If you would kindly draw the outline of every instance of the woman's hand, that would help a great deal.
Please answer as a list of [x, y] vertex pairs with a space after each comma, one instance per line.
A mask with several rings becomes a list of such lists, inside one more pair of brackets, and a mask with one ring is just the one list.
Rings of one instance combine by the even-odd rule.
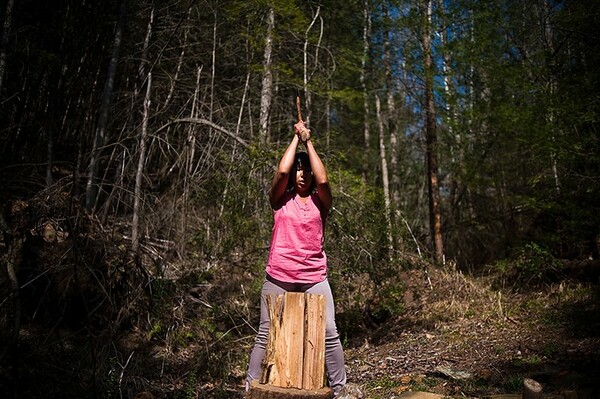
[[300, 121], [294, 125], [294, 130], [295, 134], [299, 137], [302, 142], [305, 143], [310, 139], [311, 133], [309, 129], [307, 129], [303, 121]]

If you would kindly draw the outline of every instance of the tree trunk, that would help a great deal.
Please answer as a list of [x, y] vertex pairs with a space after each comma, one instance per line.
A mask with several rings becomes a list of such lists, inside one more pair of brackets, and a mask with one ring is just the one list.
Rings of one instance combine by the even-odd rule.
[[[172, 100], [176, 85], [179, 79], [179, 75], [182, 67], [186, 50], [188, 44], [189, 28], [186, 28], [184, 32], [184, 37], [182, 47], [175, 72], [170, 84], [169, 91], [167, 96], [162, 107], [163, 111], [167, 108], [171, 101]], [[191, 11], [192, 10], [188, 10], [188, 21], [190, 17]]]
[[386, 155], [385, 138], [384, 140], [385, 132], [384, 125], [379, 96], [376, 94], [376, 110], [379, 134], [379, 146], [380, 160], [382, 172], [382, 180], [384, 195], [385, 214], [386, 224], [386, 234], [388, 242], [388, 248], [390, 256], [393, 252], [392, 223], [391, 222], [391, 209], [389, 187], [388, 169], [387, 164]]
[[126, 0], [121, 1], [119, 18], [116, 29], [114, 42], [103, 94], [99, 118], [92, 147], [86, 191], [86, 213], [93, 214], [96, 207], [98, 196], [99, 185], [98, 172], [101, 153], [106, 140], [106, 133], [114, 83], [125, 22], [126, 8]]
[[2, 35], [2, 39], [0, 47], [0, 93], [2, 93], [3, 83], [3, 78], [5, 74], [6, 64], [7, 50], [11, 28], [12, 22], [12, 11], [14, 4], [14, 0], [8, 0], [6, 7], [4, 19]]
[[361, 69], [360, 78], [363, 94], [363, 130], [364, 146], [362, 172], [364, 182], [368, 181], [369, 160], [370, 148], [369, 100], [368, 97], [368, 90], [366, 82], [366, 72], [370, 46], [369, 42], [371, 29], [371, 22], [369, 4], [369, 0], [364, 0], [363, 7], [363, 16], [364, 20], [363, 31], [363, 51], [361, 63]]
[[147, 128], [149, 115], [152, 80], [152, 73], [150, 70], [147, 77], [147, 88], [144, 103], [144, 110], [141, 133], [139, 144], [140, 152], [137, 169], [136, 176], [134, 194], [133, 214], [132, 225], [132, 250], [137, 256], [139, 249], [139, 228], [140, 204], [142, 201], [142, 181], [144, 166], [146, 162], [146, 152]]
[[463, 189], [459, 180], [459, 176], [464, 176], [465, 174], [463, 143], [464, 141], [460, 129], [455, 131], [454, 127], [458, 119], [458, 116], [451, 100], [456, 97], [456, 91], [452, 83], [451, 76], [453, 72], [451, 67], [452, 63], [451, 55], [447, 48], [449, 28], [445, 23], [448, 19], [445, 10], [445, 2], [442, 0], [438, 0], [437, 4], [441, 11], [443, 25], [441, 28], [441, 46], [443, 50], [442, 61], [443, 86], [445, 95], [446, 121], [446, 128], [450, 143], [451, 170], [448, 176], [449, 195], [448, 206], [452, 216], [452, 223], [459, 224], [461, 216], [461, 201]]
[[148, 55], [150, 43], [152, 37], [154, 21], [155, 13], [155, 2], [156, 1], [152, 0], [150, 14], [146, 30], [146, 35], [143, 43], [142, 52], [140, 59], [140, 63], [138, 67], [138, 82], [136, 82], [134, 90], [134, 99], [137, 98], [139, 88], [139, 84], [143, 85], [144, 80], [147, 75], [146, 66], [149, 62]]
[[210, 97], [209, 117], [209, 121], [213, 121], [214, 102], [215, 90], [216, 61], [217, 45], [217, 29], [218, 17], [217, 10], [215, 7], [214, 13], [213, 32], [212, 45], [213, 43], [211, 54], [212, 52], [211, 69]]
[[[303, 50], [303, 85], [305, 101], [305, 110], [304, 121], [308, 126], [310, 123], [310, 114], [309, 110], [311, 109], [311, 96], [310, 91], [308, 87], [309, 80], [308, 71], [308, 52], [309, 34], [314, 24], [319, 16], [320, 10], [320, 5], [319, 5], [313, 18], [311, 22], [305, 32], [305, 38]], [[315, 62], [317, 62], [317, 58], [315, 56]], [[320, 48], [317, 44], [316, 49]]]
[[[548, 122], [549, 129], [552, 133], [550, 137], [554, 144], [556, 140], [554, 132], [556, 124], [556, 111], [559, 107], [555, 103], [556, 90], [557, 80], [555, 74], [555, 67], [554, 62], [555, 50], [553, 29], [550, 22], [551, 18], [550, 13], [550, 6], [547, 1], [543, 1], [543, 17], [539, 20], [543, 21], [542, 33], [545, 39], [544, 42], [548, 56], [548, 88], [551, 107], [546, 113]], [[560, 195], [561, 184], [559, 176], [556, 150], [553, 149], [550, 156], [556, 194]]]
[[269, 119], [271, 110], [273, 91], [272, 62], [273, 33], [275, 22], [274, 10], [271, 6], [269, 10], [267, 20], [267, 28], [263, 59], [263, 70], [261, 96], [259, 124], [259, 142], [263, 144], [267, 144], [269, 137]]
[[428, 176], [430, 225], [430, 229], [434, 248], [435, 258], [438, 262], [444, 262], [444, 250], [442, 230], [441, 205], [440, 191], [438, 178], [437, 145], [434, 97], [433, 89], [434, 79], [434, 70], [431, 43], [431, 0], [422, 0], [424, 27], [422, 41], [424, 54], [425, 92], [426, 121], [425, 125], [426, 147], [426, 157], [427, 163], [426, 168]]
[[395, 89], [395, 85], [392, 68], [392, 50], [390, 26], [390, 20], [389, 11], [383, 1], [384, 13], [384, 17], [386, 21], [384, 31], [384, 70], [386, 83], [387, 101], [387, 121], [390, 140], [390, 147], [389, 151], [390, 155], [390, 171], [391, 179], [390, 192], [392, 208], [399, 209], [400, 205], [399, 188], [400, 182], [398, 166], [398, 142], [396, 106], [394, 97]]

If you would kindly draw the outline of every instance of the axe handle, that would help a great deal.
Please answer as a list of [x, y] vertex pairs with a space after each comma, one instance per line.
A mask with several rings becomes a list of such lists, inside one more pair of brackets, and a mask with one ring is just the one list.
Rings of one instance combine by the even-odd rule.
[[297, 110], [298, 122], [300, 122], [303, 120], [302, 117], [301, 109], [300, 98], [298, 95], [296, 98], [296, 106]]
[[[298, 122], [303, 122], [301, 111], [300, 98], [298, 95], [296, 98], [297, 115], [298, 117]], [[308, 130], [305, 129], [301, 132], [300, 137], [301, 141], [305, 143], [308, 140], [309, 136]]]

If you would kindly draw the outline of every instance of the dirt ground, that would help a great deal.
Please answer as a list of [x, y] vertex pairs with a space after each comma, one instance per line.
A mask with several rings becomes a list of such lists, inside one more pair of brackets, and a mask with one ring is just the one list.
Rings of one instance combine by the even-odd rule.
[[[501, 394], [519, 394], [524, 378], [532, 378], [543, 385], [546, 398], [587, 399], [600, 398], [600, 293], [598, 283], [587, 280], [566, 278], [532, 287], [507, 286], [506, 281], [495, 277], [469, 277], [453, 269], [431, 268], [428, 272], [413, 270], [402, 272], [403, 290], [401, 312], [384, 320], [373, 321], [369, 326], [350, 324], [343, 313], [339, 315], [349, 381], [359, 385], [365, 393], [365, 399], [393, 399], [408, 391], [430, 392], [454, 398], [486, 398]], [[192, 289], [159, 303], [168, 318], [141, 320], [115, 340], [107, 341], [101, 336], [93, 336], [83, 328], [76, 330], [63, 327], [43, 331], [30, 324], [24, 324], [21, 331], [18, 368], [0, 367], [0, 393], [17, 392], [15, 397], [40, 398], [58, 397], [65, 398], [99, 397], [89, 392], [105, 392], [104, 398], [200, 398], [207, 399], [242, 398], [247, 357], [254, 338], [249, 325], [254, 313], [236, 292], [229, 300], [222, 297], [231, 290], [216, 279], [209, 284], [191, 284]], [[206, 317], [216, 313], [217, 298], [231, 303], [220, 309], [223, 326]], [[99, 366], [94, 370], [89, 369], [89, 363]]]
[[[600, 399], [600, 293], [598, 284], [580, 279], [563, 278], [554, 282], [519, 288], [498, 277], [469, 277], [453, 269], [430, 268], [426, 274], [422, 269], [402, 272], [401, 279], [405, 288], [402, 313], [377, 324], [358, 326], [352, 332], [352, 324], [344, 320], [344, 314], [339, 315], [349, 381], [360, 386], [365, 394], [365, 399], [394, 399], [409, 391], [429, 392], [453, 398], [488, 398], [521, 393], [524, 378], [531, 378], [543, 385], [545, 398], [578, 399]], [[232, 370], [229, 379], [205, 383], [202, 398], [243, 398], [244, 363]], [[244, 340], [246, 351], [251, 347], [253, 336]]]
[[527, 289], [492, 289], [495, 281], [489, 278], [471, 279], [455, 271], [429, 270], [429, 280], [419, 271], [407, 272], [405, 277], [407, 289], [405, 300], [408, 304], [407, 312], [401, 317], [380, 327], [369, 337], [364, 337], [362, 344], [351, 345], [346, 351], [349, 380], [363, 386], [368, 398], [394, 398], [404, 391], [413, 390], [425, 391], [458, 398], [482, 398], [497, 394], [521, 393], [523, 378], [531, 378], [542, 384], [546, 397], [569, 398], [600, 398], [600, 313], [597, 284], [566, 280]]

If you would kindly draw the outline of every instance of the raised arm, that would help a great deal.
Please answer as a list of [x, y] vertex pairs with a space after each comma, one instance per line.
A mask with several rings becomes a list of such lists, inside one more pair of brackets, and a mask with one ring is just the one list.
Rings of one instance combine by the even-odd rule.
[[308, 154], [315, 182], [317, 189], [317, 193], [322, 204], [326, 211], [330, 210], [332, 203], [332, 196], [331, 189], [329, 184], [326, 170], [324, 165], [315, 149], [310, 137], [310, 130], [306, 129], [303, 122], [299, 122], [294, 126], [297, 136], [304, 132], [306, 139], [303, 143], [305, 144], [307, 154]]
[[288, 181], [288, 177], [292, 170], [295, 170], [295, 155], [300, 139], [296, 133], [283, 155], [279, 163], [273, 178], [269, 195], [270, 203], [273, 209], [277, 208], [279, 201], [285, 192]]

